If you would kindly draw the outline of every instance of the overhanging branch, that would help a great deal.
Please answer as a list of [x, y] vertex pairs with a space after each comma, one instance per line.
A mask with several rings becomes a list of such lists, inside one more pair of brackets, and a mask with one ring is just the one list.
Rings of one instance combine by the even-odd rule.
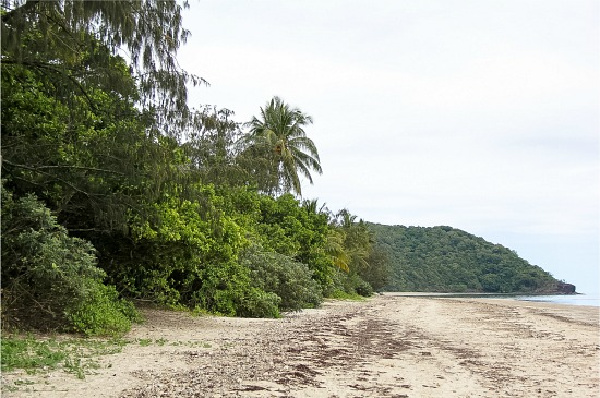
[[13, 167], [18, 168], [29, 170], [31, 171], [42, 172], [42, 170], [57, 169], [71, 169], [91, 171], [103, 172], [120, 175], [124, 175], [124, 173], [112, 170], [90, 167], [83, 166], [65, 165], [53, 165], [33, 167], [24, 165], [16, 164], [4, 159], [3, 162]]
[[77, 88], [85, 98], [91, 108], [95, 113], [97, 110], [95, 104], [81, 83], [71, 74], [65, 72], [68, 70], [61, 70], [57, 65], [45, 62], [29, 60], [19, 60], [19, 61], [3, 56], [0, 62], [1, 64], [18, 65], [22, 65], [29, 66], [40, 69], [49, 71], [60, 75], [65, 77], [71, 81]]

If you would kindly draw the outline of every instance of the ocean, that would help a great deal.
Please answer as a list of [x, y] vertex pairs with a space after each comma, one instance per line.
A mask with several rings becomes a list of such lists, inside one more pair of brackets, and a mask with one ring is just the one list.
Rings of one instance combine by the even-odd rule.
[[486, 293], [435, 293], [413, 292], [386, 292], [385, 294], [401, 297], [458, 298], [475, 298], [498, 299], [513, 299], [521, 301], [527, 301], [550, 302], [560, 304], [596, 306], [600, 308], [600, 294], [596, 293], [586, 294], [560, 295], [528, 295], [508, 294]]
[[561, 304], [577, 305], [598, 306], [600, 307], [600, 294], [596, 293], [597, 294], [586, 294], [564, 295], [544, 295], [522, 296], [516, 296], [515, 299], [522, 301], [532, 301], [549, 302]]

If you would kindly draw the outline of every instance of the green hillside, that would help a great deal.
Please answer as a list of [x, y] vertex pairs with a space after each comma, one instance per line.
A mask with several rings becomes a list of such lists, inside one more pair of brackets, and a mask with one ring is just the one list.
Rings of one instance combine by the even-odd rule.
[[374, 233], [375, 245], [388, 254], [391, 268], [388, 285], [384, 289], [390, 291], [482, 292], [567, 292], [572, 286], [558, 280], [538, 266], [530, 264], [515, 252], [499, 244], [494, 244], [464, 231], [444, 226], [428, 228], [422, 227], [389, 226], [377, 224], [368, 224]]

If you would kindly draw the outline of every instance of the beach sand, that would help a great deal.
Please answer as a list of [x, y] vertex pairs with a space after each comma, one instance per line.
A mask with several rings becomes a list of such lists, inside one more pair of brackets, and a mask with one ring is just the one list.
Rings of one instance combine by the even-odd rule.
[[102, 368], [82, 380], [60, 371], [34, 375], [7, 373], [2, 375], [4, 386], [12, 385], [19, 377], [35, 383], [11, 392], [4, 388], [3, 397], [307, 397], [315, 398], [370, 397], [577, 397], [600, 397], [600, 345], [599, 308], [493, 299], [442, 299], [381, 295], [364, 302], [327, 301], [321, 309], [289, 314], [280, 319], [252, 319], [209, 317], [192, 317], [186, 314], [151, 310], [146, 311], [147, 323], [135, 326], [127, 339], [167, 339], [164, 345], [153, 344], [146, 347], [131, 343], [120, 353], [101, 357]]

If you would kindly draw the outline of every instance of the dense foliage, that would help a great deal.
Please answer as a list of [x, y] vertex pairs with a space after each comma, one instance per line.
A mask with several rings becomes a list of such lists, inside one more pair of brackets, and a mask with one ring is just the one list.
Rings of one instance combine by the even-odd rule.
[[290, 311], [316, 307], [322, 302], [322, 290], [317, 282], [312, 278], [313, 273], [306, 264], [301, 263], [288, 256], [279, 253], [266, 251], [259, 246], [253, 246], [244, 252], [241, 259], [241, 263], [250, 269], [253, 286], [263, 291], [275, 294], [280, 299], [279, 308], [285, 311]]
[[358, 275], [365, 274], [371, 243], [366, 235], [359, 244], [313, 201], [301, 201], [288, 192], [301, 193], [301, 176], [312, 182], [311, 171], [322, 173], [317, 149], [304, 130], [313, 120], [306, 114], [275, 96], [261, 111], [261, 116], [246, 124], [235, 122], [231, 111], [205, 107], [194, 109], [187, 104], [187, 85], [204, 81], [178, 68], [176, 52], [190, 34], [181, 25], [181, 12], [188, 5], [171, 0], [92, 2], [77, 0], [50, 2], [8, 0], [1, 3], [2, 55], [1, 70], [2, 98], [2, 314], [5, 327], [71, 330], [91, 335], [123, 333], [138, 316], [127, 298], [227, 315], [252, 316], [277, 316], [281, 312], [319, 306], [325, 294], [340, 291], [369, 295], [373, 288]]
[[128, 330], [132, 319], [138, 318], [131, 303], [120, 300], [114, 287], [103, 285], [104, 271], [97, 267], [94, 247], [89, 242], [68, 236], [66, 229], [59, 225], [48, 209], [32, 195], [25, 196], [15, 201], [10, 193], [2, 191], [2, 197], [2, 308], [4, 317], [16, 326], [32, 326], [40, 328], [61, 328], [68, 324], [72, 330], [88, 334], [117, 334]]
[[494, 244], [466, 232], [449, 227], [435, 227], [431, 228], [396, 226], [389, 226], [377, 224], [370, 224], [370, 228], [374, 231], [377, 247], [387, 252], [390, 257], [392, 271], [390, 280], [384, 289], [392, 291], [485, 292], [554, 292], [561, 283], [540, 267], [530, 264], [512, 251], [499, 244]]
[[342, 292], [352, 295], [356, 294], [366, 297], [371, 296], [374, 290], [381, 290], [387, 283], [389, 275], [389, 267], [387, 255], [375, 246], [373, 234], [363, 220], [356, 221], [357, 217], [353, 215], [346, 209], [341, 209], [331, 220], [331, 228], [329, 232], [327, 249], [339, 268], [335, 278], [331, 296], [345, 296]]

